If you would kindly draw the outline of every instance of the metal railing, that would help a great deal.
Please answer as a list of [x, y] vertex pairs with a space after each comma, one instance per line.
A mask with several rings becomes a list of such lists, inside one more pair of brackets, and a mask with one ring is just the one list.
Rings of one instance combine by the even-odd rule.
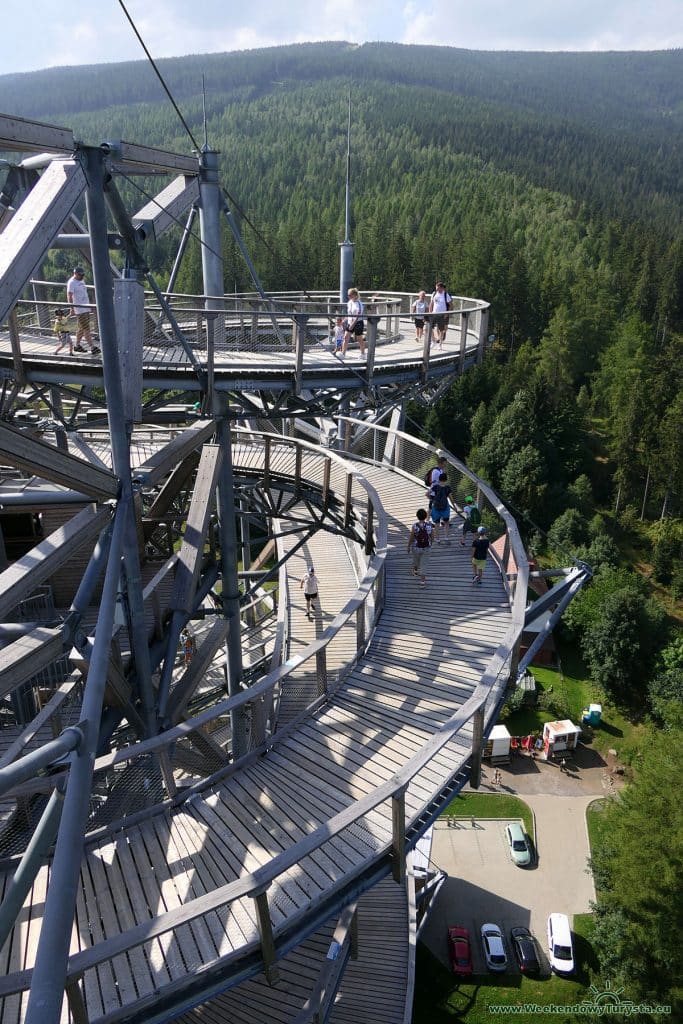
[[[321, 359], [333, 359], [333, 329], [336, 317], [346, 315], [346, 303], [339, 303], [339, 296], [328, 292], [308, 293], [274, 293], [264, 300], [254, 292], [213, 296], [145, 292], [142, 342], [146, 361], [185, 366], [194, 361], [221, 360], [237, 353], [292, 357], [297, 361], [309, 352]], [[411, 307], [415, 295], [409, 293], [384, 292], [364, 298], [368, 363], [374, 363], [376, 349], [413, 335]], [[12, 314], [20, 336], [44, 337], [51, 334], [55, 308], [65, 305], [64, 285], [53, 282], [33, 281], [34, 298], [19, 300]], [[488, 303], [468, 297], [454, 296], [450, 315], [450, 335], [462, 353], [475, 349], [482, 354], [486, 344], [488, 324]], [[436, 314], [426, 314], [425, 351], [415, 350], [414, 358], [427, 362], [432, 321]], [[91, 306], [93, 334], [97, 335], [97, 310], [94, 301]], [[9, 323], [0, 325], [0, 337], [11, 332]], [[77, 330], [73, 317], [67, 322], [73, 336]], [[94, 300], [94, 287], [89, 288]]]

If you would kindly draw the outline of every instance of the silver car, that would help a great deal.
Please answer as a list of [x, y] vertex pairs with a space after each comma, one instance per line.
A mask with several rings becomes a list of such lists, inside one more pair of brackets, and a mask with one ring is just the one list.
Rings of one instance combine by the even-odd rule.
[[505, 825], [505, 833], [511, 858], [516, 865], [522, 867], [529, 866], [532, 860], [527, 837], [521, 825], [516, 822]]
[[496, 924], [488, 923], [481, 926], [481, 936], [482, 946], [487, 967], [491, 970], [498, 972], [505, 971], [508, 965], [502, 931]]

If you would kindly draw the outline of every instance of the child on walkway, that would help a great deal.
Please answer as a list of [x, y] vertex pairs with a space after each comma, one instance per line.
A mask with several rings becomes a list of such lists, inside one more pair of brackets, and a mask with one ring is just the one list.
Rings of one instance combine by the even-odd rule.
[[486, 534], [486, 527], [479, 526], [472, 545], [472, 551], [473, 583], [481, 584], [488, 550], [490, 542]]
[[434, 525], [434, 532], [437, 538], [437, 544], [441, 544], [442, 535], [449, 545], [448, 534], [450, 522], [450, 510], [449, 497], [451, 493], [451, 489], [447, 482], [447, 474], [442, 472], [439, 476], [439, 482], [432, 486], [429, 493], [431, 518]]
[[424, 509], [418, 509], [416, 514], [417, 520], [410, 529], [407, 551], [412, 555], [412, 574], [420, 579], [420, 586], [425, 588], [427, 580], [425, 569], [428, 558], [428, 553], [432, 543], [432, 525], [428, 520], [428, 512]]
[[57, 354], [67, 345], [69, 349], [69, 354], [73, 354], [73, 341], [67, 323], [67, 314], [62, 308], [56, 308], [54, 314], [55, 318], [53, 327], [53, 331], [59, 341], [59, 344], [54, 353]]
[[333, 331], [333, 350], [335, 355], [341, 354], [342, 352], [345, 331], [343, 317], [338, 316]]

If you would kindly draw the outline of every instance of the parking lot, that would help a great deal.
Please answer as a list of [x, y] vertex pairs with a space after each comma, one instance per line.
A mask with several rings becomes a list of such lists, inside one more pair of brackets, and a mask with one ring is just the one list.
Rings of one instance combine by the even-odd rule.
[[[434, 827], [431, 856], [432, 864], [449, 873], [430, 912], [421, 938], [434, 955], [448, 967], [447, 928], [451, 925], [462, 925], [470, 930], [474, 973], [486, 973], [479, 934], [481, 925], [487, 922], [497, 923], [504, 933], [507, 951], [510, 958], [509, 928], [519, 925], [529, 928], [535, 936], [544, 960], [546, 948], [546, 923], [549, 912], [563, 912], [572, 918], [574, 914], [588, 912], [594, 895], [592, 878], [586, 869], [589, 850], [585, 822], [585, 811], [592, 798], [583, 796], [564, 797], [543, 794], [523, 797], [534, 811], [536, 822], [537, 855], [532, 866], [520, 869], [511, 861], [504, 832], [508, 820], [481, 820], [461, 819], [456, 827], [449, 828], [445, 819], [439, 819]], [[510, 970], [518, 970], [511, 962]]]

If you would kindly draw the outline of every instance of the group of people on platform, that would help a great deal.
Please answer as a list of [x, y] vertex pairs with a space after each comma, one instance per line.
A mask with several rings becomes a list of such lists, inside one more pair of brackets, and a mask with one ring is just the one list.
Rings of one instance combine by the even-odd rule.
[[[427, 568], [430, 550], [434, 543], [450, 545], [450, 517], [454, 506], [451, 499], [452, 490], [448, 483], [447, 460], [442, 456], [435, 467], [429, 470], [425, 478], [425, 483], [428, 487], [426, 494], [429, 500], [429, 509], [421, 508], [416, 511], [416, 520], [410, 528], [407, 551], [412, 555], [411, 573], [419, 579], [419, 586], [424, 587], [427, 582]], [[461, 514], [463, 520], [459, 546], [466, 546], [468, 533], [472, 535], [471, 547], [472, 583], [481, 585], [490, 543], [487, 528], [482, 524], [480, 508], [472, 495], [467, 495]]]
[[[94, 343], [91, 332], [91, 307], [87, 287], [85, 283], [85, 272], [81, 266], [76, 266], [66, 286], [68, 307], [57, 307], [54, 312], [53, 332], [59, 343], [55, 351], [56, 355], [64, 348], [68, 348], [69, 354], [89, 352], [95, 356], [101, 351]], [[72, 316], [76, 318], [76, 330], [75, 345], [72, 337], [72, 328], [69, 321]]]
[[[445, 341], [448, 328], [449, 312], [452, 307], [452, 298], [442, 281], [437, 281], [433, 292], [429, 299], [423, 289], [410, 306], [415, 326], [415, 340], [419, 343], [423, 343], [425, 322], [427, 316], [432, 315], [432, 327], [435, 343], [441, 347]], [[352, 286], [347, 293], [348, 299], [346, 317], [338, 316], [333, 327], [332, 340], [334, 354], [340, 358], [345, 358], [351, 340], [355, 340], [359, 346], [361, 357], [365, 354], [366, 346], [365, 342], [364, 305], [356, 288]]]

